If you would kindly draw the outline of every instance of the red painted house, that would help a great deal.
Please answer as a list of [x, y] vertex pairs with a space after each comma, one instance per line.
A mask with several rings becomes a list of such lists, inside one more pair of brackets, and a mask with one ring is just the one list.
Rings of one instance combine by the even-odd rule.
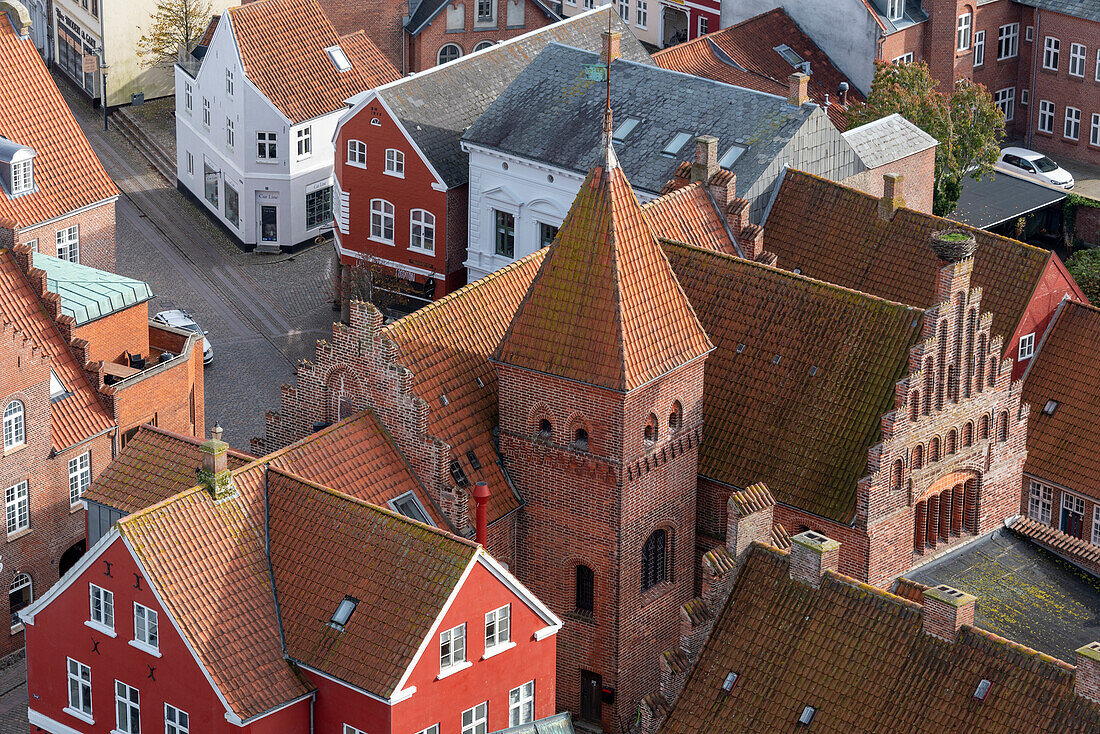
[[548, 716], [554, 712], [557, 619], [478, 544], [303, 479], [261, 460], [232, 472], [227, 467], [227, 444], [213, 438], [202, 445], [201, 484], [124, 518], [56, 585], [26, 611], [30, 724], [52, 734], [166, 732], [170, 734], [245, 732], [252, 734], [463, 732], [480, 734]]

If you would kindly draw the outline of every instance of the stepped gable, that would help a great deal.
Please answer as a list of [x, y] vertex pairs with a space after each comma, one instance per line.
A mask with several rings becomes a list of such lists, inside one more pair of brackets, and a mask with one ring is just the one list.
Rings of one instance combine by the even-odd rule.
[[611, 149], [605, 145], [604, 165], [591, 169], [499, 347], [494, 358], [503, 363], [624, 392], [638, 387], [677, 367], [707, 354], [713, 348], [656, 240], [655, 235]]
[[707, 362], [704, 410], [705, 435], [700, 452], [699, 474], [735, 488], [765, 483], [777, 501], [847, 524], [854, 516], [858, 480], [867, 473], [868, 451], [880, 437], [882, 416], [894, 409], [896, 382], [907, 374], [910, 347], [919, 340], [924, 311], [724, 254], [668, 242], [663, 248], [699, 319], [717, 347]]
[[[810, 731], [835, 733], [888, 731], [913, 734], [939, 731], [1000, 732], [1100, 732], [1100, 707], [1075, 694], [1073, 666], [965, 624], [951, 643], [924, 632], [922, 606], [828, 570], [819, 588], [791, 579], [789, 554], [759, 545], [751, 547], [729, 599], [660, 734], [695, 734], [699, 732], [767, 732], [795, 730], [806, 706], [815, 708]], [[974, 696], [982, 679], [993, 683], [981, 701]], [[723, 691], [723, 683], [730, 672], [738, 674], [731, 691]]]

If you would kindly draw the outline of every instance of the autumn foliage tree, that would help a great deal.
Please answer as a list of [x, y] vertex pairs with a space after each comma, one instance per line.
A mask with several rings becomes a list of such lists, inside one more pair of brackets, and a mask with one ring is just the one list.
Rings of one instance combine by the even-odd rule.
[[901, 64], [880, 62], [876, 66], [871, 92], [866, 102], [854, 104], [848, 111], [849, 129], [897, 113], [922, 129], [938, 141], [935, 160], [933, 212], [939, 216], [947, 216], [954, 210], [960, 195], [962, 178], [967, 175], [977, 179], [992, 172], [999, 157], [999, 144], [1004, 135], [1005, 117], [984, 86], [960, 79], [950, 93], [940, 92], [925, 63]]
[[140, 38], [137, 45], [137, 54], [144, 66], [150, 67], [174, 62], [181, 46], [189, 52], [205, 30], [212, 16], [212, 8], [208, 0], [160, 0], [150, 26]]

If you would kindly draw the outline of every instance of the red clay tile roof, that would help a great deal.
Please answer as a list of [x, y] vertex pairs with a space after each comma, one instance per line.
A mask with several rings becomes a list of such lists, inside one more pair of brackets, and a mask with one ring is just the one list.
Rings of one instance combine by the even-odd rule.
[[[230, 20], [246, 76], [293, 123], [307, 121], [343, 108], [346, 100], [356, 94], [398, 78], [400, 73], [363, 33], [356, 33], [341, 39], [315, 0], [262, 0], [227, 9], [226, 16]], [[323, 49], [342, 44], [349, 46], [343, 50], [353, 65], [349, 71], [339, 72]]]
[[52, 78], [31, 40], [21, 39], [5, 17], [0, 24], [0, 88], [7, 92], [0, 96], [0, 135], [36, 151], [33, 166], [34, 181], [38, 191], [11, 199], [0, 189], [0, 219], [10, 219], [21, 227], [37, 224], [118, 195], [118, 190], [103, 168], [54, 83]]
[[1018, 516], [1012, 523], [1010, 527], [1012, 531], [1040, 546], [1049, 549], [1061, 557], [1089, 569], [1096, 569], [1100, 564], [1100, 548], [1086, 540], [1072, 536], [1050, 525], [1036, 521], [1026, 516]]
[[641, 206], [657, 238], [692, 244], [704, 248], [727, 252], [736, 252], [736, 244], [721, 214], [702, 183], [694, 183], [662, 196]]
[[[114, 425], [113, 419], [104, 406], [46, 309], [40, 298], [44, 293], [37, 294], [17, 262], [13, 252], [0, 249], [0, 323], [11, 326], [49, 358], [50, 367], [71, 395], [50, 405], [51, 436], [52, 446], [58, 452], [90, 437], [111, 429]], [[0, 27], [7, 23], [6, 18], [0, 17]]]
[[[377, 695], [390, 697], [462, 575], [477, 553], [477, 545], [370, 504], [309, 484], [272, 468], [268, 478], [270, 495], [271, 561], [289, 657]], [[342, 632], [328, 624], [345, 595], [360, 601]], [[429, 656], [439, 651], [430, 647]]]
[[713, 348], [658, 244], [653, 231], [620, 167], [597, 168], [589, 173], [501, 343], [494, 359], [516, 366], [620, 391], [630, 391], [681, 365], [705, 355]]
[[778, 501], [847, 524], [854, 516], [857, 481], [866, 474], [868, 451], [878, 440], [882, 415], [893, 409], [896, 381], [906, 374], [910, 346], [919, 340], [923, 311], [720, 253], [676, 244], [664, 245], [674, 271], [717, 349], [707, 360], [704, 400], [704, 440], [700, 452], [699, 474], [738, 488], [764, 482]]
[[[923, 633], [922, 606], [829, 571], [819, 589], [790, 579], [788, 554], [756, 545], [749, 552], [729, 600], [660, 734], [794, 731], [805, 705], [816, 709], [809, 732], [886, 732], [931, 734], [944, 731], [989, 732], [1100, 732], [1100, 707], [1074, 694], [1072, 666], [973, 627], [964, 626], [953, 644]], [[973, 695], [983, 678], [993, 683], [981, 702]], [[739, 676], [728, 694], [721, 687], [730, 671]]]
[[732, 26], [653, 54], [653, 62], [661, 67], [785, 97], [789, 94], [788, 77], [798, 70], [774, 50], [776, 46], [787, 45], [804, 60], [811, 62], [810, 95], [813, 100], [823, 106], [827, 94], [830, 101], [827, 113], [838, 129], [843, 130], [847, 127], [846, 110], [838, 104], [838, 87], [841, 82], [849, 83], [849, 101], [862, 101], [862, 97], [848, 79], [780, 7]]
[[[1023, 400], [1031, 405], [1027, 438], [1027, 456], [1024, 471], [1041, 479], [1067, 487], [1100, 500], [1100, 445], [1096, 428], [1100, 405], [1100, 309], [1065, 299], [1060, 306], [1024, 378]], [[1057, 403], [1052, 415], [1047, 415], [1043, 408], [1052, 400]]]
[[971, 285], [983, 289], [982, 308], [993, 313], [992, 333], [1004, 336], [1007, 344], [1023, 315], [1038, 282], [1053, 255], [1049, 251], [910, 209], [900, 209], [889, 222], [878, 218], [878, 198], [807, 173], [788, 168], [764, 226], [765, 249], [777, 255], [779, 267], [789, 270], [798, 269], [804, 275], [924, 309], [935, 305], [939, 262], [928, 247], [931, 233], [953, 226], [973, 233], [978, 241]]
[[[197, 482], [197, 471], [201, 464], [200, 439], [171, 432], [143, 424], [136, 433], [84, 493], [83, 498], [121, 511], [128, 514], [150, 506], [195, 486]], [[247, 454], [230, 449], [226, 458], [229, 468], [234, 470], [250, 462], [254, 458]]]

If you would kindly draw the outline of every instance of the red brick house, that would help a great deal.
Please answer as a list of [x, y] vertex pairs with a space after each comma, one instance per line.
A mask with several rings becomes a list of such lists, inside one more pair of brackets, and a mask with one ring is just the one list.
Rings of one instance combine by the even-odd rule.
[[152, 295], [145, 283], [37, 253], [22, 245], [0, 250], [0, 320], [4, 325], [0, 354], [6, 376], [0, 398], [4, 413], [4, 450], [0, 462], [0, 487], [4, 492], [7, 540], [0, 548], [0, 584], [9, 590], [8, 603], [0, 602], [0, 613], [11, 613], [10, 635], [0, 636], [0, 656], [23, 646], [22, 626], [14, 613], [52, 585], [80, 556], [86, 546], [82, 494], [110, 462], [119, 444], [142, 422], [152, 422], [182, 432], [202, 431], [203, 414], [202, 337], [149, 322], [147, 301]]
[[[491, 731], [552, 715], [555, 698], [555, 640], [562, 623], [478, 544], [297, 476], [269, 457], [232, 471], [217, 433], [201, 446], [200, 484], [121, 519], [61, 582], [22, 614], [28, 630], [28, 685], [31, 725], [52, 734], [155, 731], [180, 732], [395, 732]], [[348, 448], [356, 436], [330, 437], [319, 445]], [[388, 440], [376, 429], [370, 445], [384, 450]], [[378, 474], [359, 474], [368, 485]]]
[[11, 96], [0, 107], [0, 239], [26, 245], [37, 251], [105, 270], [115, 269], [115, 203], [119, 192], [99, 162], [52, 79], [29, 34], [29, 19], [18, 12], [23, 8], [16, 3], [5, 6], [6, 15], [0, 16], [0, 87], [20, 91], [18, 98]]

